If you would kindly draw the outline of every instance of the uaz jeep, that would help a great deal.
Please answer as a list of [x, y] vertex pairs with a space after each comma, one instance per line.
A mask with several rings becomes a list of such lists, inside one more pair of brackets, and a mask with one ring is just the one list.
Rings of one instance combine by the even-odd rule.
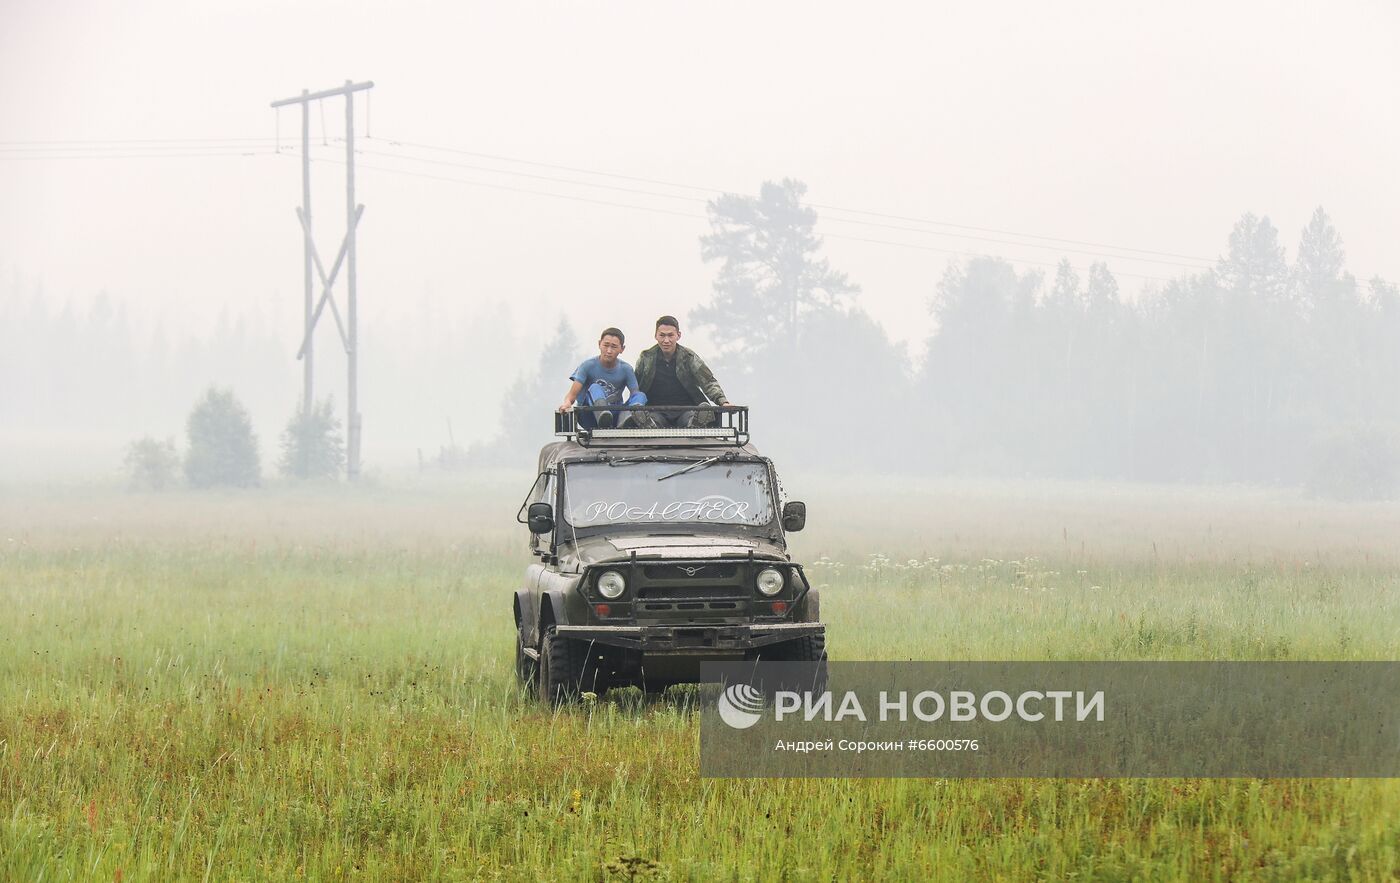
[[818, 594], [788, 554], [784, 534], [804, 528], [805, 504], [791, 501], [779, 508], [779, 483], [772, 463], [749, 444], [747, 408], [715, 407], [712, 427], [587, 429], [578, 424], [583, 408], [555, 415], [558, 440], [541, 449], [537, 479], [516, 517], [531, 530], [530, 548], [538, 560], [526, 568], [524, 585], [514, 593], [517, 677], [547, 702], [562, 703], [585, 693], [601, 695], [609, 688], [636, 685], [653, 694], [673, 684], [699, 681], [701, 661], [771, 660], [825, 663], [825, 626], [820, 622]]

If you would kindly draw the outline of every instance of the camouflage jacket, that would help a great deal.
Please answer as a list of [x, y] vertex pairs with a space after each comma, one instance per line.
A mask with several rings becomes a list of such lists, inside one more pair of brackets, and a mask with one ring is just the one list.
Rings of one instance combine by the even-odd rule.
[[[700, 356], [691, 350], [677, 343], [676, 366], [677, 379], [692, 396], [696, 404], [702, 404], [707, 401], [721, 405], [728, 403], [727, 397], [711, 371]], [[641, 390], [647, 393], [655, 376], [657, 361], [662, 358], [659, 343], [643, 351], [637, 359], [635, 370]]]

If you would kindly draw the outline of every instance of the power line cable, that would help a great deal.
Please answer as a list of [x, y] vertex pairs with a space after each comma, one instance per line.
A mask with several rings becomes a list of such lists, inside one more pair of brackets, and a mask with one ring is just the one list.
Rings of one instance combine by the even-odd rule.
[[[826, 221], [984, 242], [1004, 245], [1062, 251], [1085, 256], [1165, 265], [1190, 270], [1201, 270], [1205, 267], [1161, 258], [1139, 257], [1036, 243], [1014, 241], [962, 233], [953, 233], [859, 219], [834, 217], [828, 214], [822, 218]], [[434, 165], [461, 168], [476, 171], [503, 174], [557, 183], [611, 190], [644, 196], [692, 202], [708, 202], [702, 197], [663, 193], [636, 188], [578, 180], [451, 161], [416, 157], [398, 153], [357, 149], [356, 153]]]
[[641, 183], [648, 183], [702, 192], [722, 194], [730, 191], [718, 188], [680, 183], [645, 177], [597, 171], [584, 168], [528, 160], [506, 156], [424, 144], [393, 139], [374, 139], [379, 142], [387, 140], [390, 145], [399, 145], [500, 161], [518, 164], [613, 178]]
[[192, 158], [249, 157], [276, 156], [277, 152], [272, 150], [261, 149], [257, 150], [241, 150], [230, 152], [160, 153], [156, 154], [136, 153], [102, 153], [80, 154], [38, 155], [29, 156], [19, 155], [0, 155], [0, 162], [11, 161], [85, 160], [116, 159], [159, 159]]
[[230, 137], [226, 138], [182, 138], [130, 139], [84, 139], [62, 140], [0, 140], [0, 147], [52, 147], [66, 145], [113, 145], [136, 144], [144, 145], [159, 144], [193, 144], [213, 142], [220, 143], [273, 143], [276, 139], [263, 137], [257, 138]]
[[[1028, 233], [820, 203], [808, 203], [812, 208], [895, 221], [1049, 242], [1198, 262], [1207, 266], [1214, 264], [1214, 259], [1173, 252], [1121, 246], [1093, 241]], [[712, 194], [730, 193], [734, 190], [611, 172], [398, 139], [371, 138], [367, 133], [366, 137], [379, 143], [491, 160]], [[113, 146], [131, 144], [151, 145], [153, 150], [177, 150], [179, 146], [208, 145], [210, 150], [222, 145], [264, 144], [280, 148], [280, 130], [274, 138], [238, 138], [80, 139], [17, 141], [0, 141], [0, 152], [10, 152], [15, 149], [46, 147], [52, 149], [73, 150], [100, 145]], [[589, 186], [663, 198], [691, 199], [695, 198], [543, 176], [534, 176], [511, 170], [461, 164], [462, 168], [550, 180], [580, 186]], [[933, 235], [954, 236], [940, 231], [839, 218], [827, 213], [825, 220], [846, 223], [863, 223], [874, 227]], [[1140, 259], [1133, 256], [1071, 250], [1089, 256], [1157, 263], [1195, 270], [1206, 268], [1166, 261]], [[1046, 248], [1038, 244], [968, 236], [962, 238], [1023, 247]], [[396, 158], [433, 164], [451, 165], [443, 161], [400, 154]], [[323, 146], [343, 138], [327, 139], [323, 123]]]
[[[817, 203], [809, 203], [813, 208], [843, 211], [848, 213], [928, 224], [934, 224], [953, 228], [1038, 239], [1053, 243], [1072, 244], [1130, 252], [1199, 262], [1209, 265], [1213, 264], [1215, 259], [1162, 251], [1126, 247], [1081, 240], [1061, 238], [959, 224], [948, 222], [931, 221], [913, 217], [857, 209], [843, 208]], [[1161, 263], [1171, 263], [1166, 261], [1157, 261]]]
[[[1037, 261], [1032, 259], [948, 249], [914, 243], [899, 242], [824, 232], [823, 237], [866, 243], [885, 245], [943, 253], [968, 258], [982, 258], [996, 260], [1005, 260], [1012, 263], [1051, 268], [1058, 267], [1058, 262]], [[1110, 270], [1113, 276], [1139, 279], [1167, 284], [1173, 279], [1143, 274]], [[1071, 265], [1071, 269], [1081, 273], [1088, 273], [1090, 268]]]
[[428, 164], [461, 168], [470, 170], [497, 173], [558, 183], [563, 183], [611, 190], [639, 195], [701, 203], [707, 202], [704, 198], [674, 194], [659, 193], [654, 191], [593, 182], [579, 181], [551, 176], [458, 162], [447, 160], [437, 160], [410, 156], [400, 153], [356, 149], [355, 153], [395, 159], [399, 159]]
[[[696, 220], [707, 220], [708, 216], [699, 214], [541, 190], [519, 187], [492, 182], [480, 181], [375, 165], [357, 164], [357, 168], [366, 170], [506, 191], [661, 214]], [[975, 257], [1007, 260], [1013, 263], [1054, 268], [1057, 263], [949, 249], [920, 244], [828, 233], [823, 233], [823, 237], [942, 253], [962, 257]], [[1166, 283], [1172, 280], [1156, 276], [1126, 272], [1114, 272], [1115, 276]], [[312, 161], [340, 165], [346, 164], [341, 160], [319, 158]], [[1080, 272], [1089, 272], [1087, 267], [1071, 267]]]
[[[233, 158], [283, 155], [276, 148], [278, 139], [254, 138], [211, 139], [124, 139], [73, 141], [0, 141], [0, 160], [105, 159]], [[587, 203], [706, 221], [706, 215], [482, 181], [427, 174], [404, 169], [366, 165], [368, 170]], [[657, 198], [678, 199], [689, 202], [708, 202], [704, 199], [495, 168], [377, 151], [355, 151], [388, 158], [525, 177], [548, 182], [599, 188]], [[992, 255], [921, 244], [827, 232], [823, 234], [827, 238], [905, 248], [965, 257], [997, 257]], [[944, 233], [924, 229], [834, 217], [828, 214], [822, 219], [831, 222], [850, 223], [923, 234], [942, 235], [1017, 247], [1046, 248], [1037, 244]], [[632, 176], [618, 175], [492, 155], [482, 155], [507, 161], [658, 184], [714, 193], [728, 192]], [[1113, 260], [1162, 263], [1198, 272], [1206, 268], [1129, 256], [1067, 250], [1076, 253]], [[1055, 267], [1057, 263], [1016, 257], [1004, 259], [1030, 266]], [[1120, 271], [1114, 275], [1160, 282], [1171, 281], [1158, 276]], [[850, 209], [836, 209], [876, 217], [902, 217]], [[479, 156], [472, 151], [426, 147], [456, 153]], [[315, 161], [344, 165], [343, 161], [322, 158]], [[153, 153], [131, 152], [137, 150], [186, 151]], [[270, 144], [273, 149], [258, 149]]]
[[[950, 228], [982, 233], [1042, 240], [1056, 243], [1109, 249], [1212, 264], [1215, 259], [1173, 252], [1122, 246], [1094, 241], [1051, 236], [987, 227], [818, 203], [808, 203], [813, 208]], [[529, 160], [498, 154], [491, 154], [397, 139], [388, 139], [388, 143], [428, 150], [437, 151], [519, 164], [652, 184], [716, 194], [739, 192], [731, 189], [696, 185], [660, 179], [606, 172], [579, 167]]]
[[[540, 195], [586, 203], [632, 209], [655, 213], [704, 220], [704, 215], [579, 196], [529, 189], [502, 184], [464, 179], [375, 165], [357, 164], [356, 168], [427, 179], [457, 183], [519, 193]], [[313, 158], [313, 162], [345, 165], [345, 161], [325, 158]]]
[[129, 157], [241, 155], [275, 151], [275, 143], [269, 140], [227, 141], [200, 140], [186, 143], [126, 142], [122, 143], [56, 144], [49, 146], [17, 145], [0, 142], [0, 159], [124, 158]]

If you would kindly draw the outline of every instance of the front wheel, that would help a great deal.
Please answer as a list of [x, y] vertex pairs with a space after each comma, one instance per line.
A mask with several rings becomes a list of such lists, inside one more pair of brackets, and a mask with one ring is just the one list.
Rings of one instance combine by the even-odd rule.
[[601, 696], [609, 687], [599, 665], [597, 656], [592, 654], [588, 643], [562, 637], [551, 627], [545, 634], [541, 642], [538, 682], [538, 693], [542, 701], [554, 706], [558, 706], [577, 700], [582, 693], [589, 692]]
[[780, 663], [802, 663], [798, 666], [784, 666], [784, 671], [772, 685], [772, 689], [809, 693], [821, 693], [829, 690], [827, 653], [824, 634], [815, 634], [773, 645], [758, 657], [760, 661]]
[[774, 645], [767, 657], [770, 661], [806, 662], [826, 664], [827, 656], [824, 634], [815, 634]]

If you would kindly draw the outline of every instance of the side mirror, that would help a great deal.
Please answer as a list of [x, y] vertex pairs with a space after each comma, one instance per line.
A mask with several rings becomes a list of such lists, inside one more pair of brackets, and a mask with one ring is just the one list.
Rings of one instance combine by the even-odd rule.
[[529, 505], [527, 512], [529, 530], [534, 534], [546, 534], [553, 530], [554, 524], [551, 504], [544, 502], [537, 502]]
[[797, 532], [804, 529], [806, 520], [806, 507], [804, 502], [796, 501], [791, 501], [784, 505], [782, 516], [782, 525], [784, 530], [788, 532]]

